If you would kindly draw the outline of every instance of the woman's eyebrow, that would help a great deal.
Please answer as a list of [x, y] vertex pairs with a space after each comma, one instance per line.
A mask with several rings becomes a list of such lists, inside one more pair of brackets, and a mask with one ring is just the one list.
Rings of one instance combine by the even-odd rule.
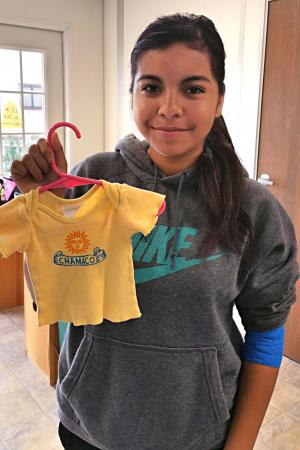
[[[203, 81], [209, 83], [211, 83], [211, 80], [205, 76], [201, 75], [194, 75], [183, 79], [181, 82], [181, 84], [183, 84], [194, 81]], [[137, 80], [137, 82], [144, 80], [150, 80], [155, 81], [161, 83], [163, 83], [162, 79], [159, 77], [155, 75], [149, 74], [143, 74], [145, 75], [141, 75]]]
[[186, 78], [182, 80], [182, 84], [193, 81], [202, 81], [206, 82], [211, 83], [211, 80], [205, 76], [201, 75], [195, 75]]
[[148, 74], [147, 74], [140, 76], [137, 80], [137, 82], [147, 79], [148, 79], [162, 83], [162, 81], [160, 77], [154, 75]]

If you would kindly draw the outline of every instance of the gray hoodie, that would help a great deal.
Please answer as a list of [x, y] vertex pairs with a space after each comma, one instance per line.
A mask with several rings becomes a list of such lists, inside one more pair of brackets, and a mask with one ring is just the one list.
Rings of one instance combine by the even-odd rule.
[[[145, 238], [138, 234], [132, 237], [133, 255], [137, 296], [142, 317], [117, 324], [106, 320], [98, 326], [75, 327], [69, 324], [60, 357], [57, 390], [60, 418], [65, 427], [101, 450], [207, 450], [223, 446], [227, 432], [238, 386], [243, 341], [232, 317], [232, 307], [236, 304], [246, 329], [257, 331], [271, 330], [282, 325], [286, 320], [290, 306], [295, 301], [295, 284], [298, 272], [295, 258], [296, 246], [294, 231], [290, 220], [278, 201], [264, 187], [247, 178], [246, 208], [251, 217], [254, 230], [254, 242], [245, 254], [237, 255], [221, 247], [216, 248], [209, 254], [203, 254], [202, 243], [208, 229], [207, 219], [197, 200], [197, 172], [195, 168], [173, 176], [165, 176], [153, 164], [147, 154], [148, 143], [140, 141], [131, 135], [120, 141], [115, 152], [97, 154], [88, 158], [74, 169], [73, 173], [94, 178], [102, 178], [112, 182], [122, 182], [144, 189], [166, 194], [166, 210], [149, 236]], [[88, 187], [80, 186], [69, 195], [79, 197]]]

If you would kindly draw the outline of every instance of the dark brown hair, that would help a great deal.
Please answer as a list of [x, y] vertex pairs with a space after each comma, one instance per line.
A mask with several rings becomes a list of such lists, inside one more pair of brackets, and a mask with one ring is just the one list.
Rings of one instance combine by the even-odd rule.
[[[215, 119], [211, 130], [206, 138], [205, 149], [198, 161], [198, 168], [199, 180], [198, 184], [199, 194], [199, 201], [206, 209], [210, 229], [205, 241], [206, 248], [211, 248], [219, 243], [230, 249], [240, 253], [245, 242], [249, 242], [252, 235], [250, 217], [243, 208], [243, 203], [245, 192], [245, 175], [244, 170], [236, 153], [223, 116]], [[208, 53], [213, 74], [218, 84], [219, 95], [224, 95], [225, 91], [224, 79], [225, 75], [225, 54], [223, 42], [212, 21], [203, 15], [187, 14], [176, 14], [158, 17], [154, 22], [150, 23], [138, 38], [131, 54], [131, 82], [130, 91], [132, 95], [139, 58], [145, 51], [166, 48], [175, 42], [184, 42], [188, 47]]]

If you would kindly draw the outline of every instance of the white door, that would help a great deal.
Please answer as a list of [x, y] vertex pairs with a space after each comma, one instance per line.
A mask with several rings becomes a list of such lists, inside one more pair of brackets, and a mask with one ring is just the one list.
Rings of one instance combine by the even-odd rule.
[[41, 137], [46, 137], [49, 127], [54, 123], [64, 119], [63, 61], [62, 42], [62, 32], [10, 25], [0, 24], [0, 162], [0, 174], [7, 174], [12, 160], [22, 156], [31, 144]]

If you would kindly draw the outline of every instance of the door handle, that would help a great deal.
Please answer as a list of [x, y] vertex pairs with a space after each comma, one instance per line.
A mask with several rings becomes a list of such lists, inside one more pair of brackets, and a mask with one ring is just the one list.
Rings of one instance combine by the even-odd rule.
[[271, 180], [269, 175], [265, 173], [263, 174], [261, 174], [261, 175], [257, 180], [259, 183], [265, 186], [275, 185], [273, 184], [275, 183]]

